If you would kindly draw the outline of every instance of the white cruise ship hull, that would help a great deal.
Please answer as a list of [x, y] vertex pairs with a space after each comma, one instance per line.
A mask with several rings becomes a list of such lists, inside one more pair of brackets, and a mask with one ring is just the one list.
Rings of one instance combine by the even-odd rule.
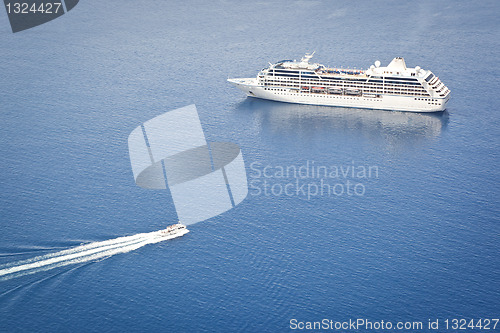
[[274, 88], [266, 87], [259, 85], [256, 78], [244, 78], [242, 79], [228, 79], [229, 82], [245, 92], [248, 96], [276, 101], [303, 104], [343, 107], [363, 108], [400, 111], [415, 112], [437, 112], [444, 111], [450, 95], [443, 98], [423, 98], [411, 96], [389, 95], [380, 95], [376, 97], [372, 95], [353, 96], [337, 94], [304, 92], [296, 89], [291, 89], [283, 87]]

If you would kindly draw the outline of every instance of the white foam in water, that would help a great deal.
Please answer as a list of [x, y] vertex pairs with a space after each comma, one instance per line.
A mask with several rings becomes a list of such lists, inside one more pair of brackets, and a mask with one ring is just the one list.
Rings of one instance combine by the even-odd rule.
[[112, 256], [116, 254], [129, 252], [137, 249], [145, 245], [155, 243], [174, 238], [177, 236], [162, 236], [158, 230], [154, 232], [137, 234], [99, 242], [90, 243], [66, 250], [35, 257], [30, 259], [15, 262], [0, 266], [0, 280], [5, 280], [52, 269], [68, 265], [87, 262]]

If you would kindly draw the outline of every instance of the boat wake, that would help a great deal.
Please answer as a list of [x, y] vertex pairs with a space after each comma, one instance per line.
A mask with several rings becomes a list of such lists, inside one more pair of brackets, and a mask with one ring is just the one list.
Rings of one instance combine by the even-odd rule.
[[0, 265], [0, 281], [8, 280], [14, 278], [49, 270], [64, 266], [88, 262], [106, 258], [117, 254], [129, 252], [137, 249], [149, 244], [156, 243], [180, 236], [176, 235], [166, 236], [159, 231], [154, 232], [137, 234], [132, 236], [127, 236], [99, 242], [94, 242], [57, 252], [34, 257], [30, 259]]

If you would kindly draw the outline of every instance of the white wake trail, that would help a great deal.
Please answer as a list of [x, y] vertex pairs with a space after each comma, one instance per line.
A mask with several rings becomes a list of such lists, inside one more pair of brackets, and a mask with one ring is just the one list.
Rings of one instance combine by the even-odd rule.
[[173, 238], [172, 236], [162, 236], [158, 230], [154, 232], [137, 234], [137, 235], [121, 237], [114, 239], [86, 244], [70, 249], [44, 255], [8, 264], [3, 266], [4, 268], [0, 269], [0, 280], [7, 280], [13, 278], [48, 270], [63, 266], [91, 261], [112, 256], [116, 254], [129, 252], [137, 249], [145, 245], [159, 242]]

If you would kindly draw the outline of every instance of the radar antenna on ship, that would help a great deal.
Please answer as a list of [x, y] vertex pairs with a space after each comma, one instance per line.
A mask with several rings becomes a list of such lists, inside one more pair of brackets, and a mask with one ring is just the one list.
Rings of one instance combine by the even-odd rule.
[[303, 62], [308, 63], [309, 61], [313, 56], [315, 52], [315, 51], [311, 53], [309, 54], [310, 53], [306, 53], [304, 57], [302, 57], [301, 62]]

